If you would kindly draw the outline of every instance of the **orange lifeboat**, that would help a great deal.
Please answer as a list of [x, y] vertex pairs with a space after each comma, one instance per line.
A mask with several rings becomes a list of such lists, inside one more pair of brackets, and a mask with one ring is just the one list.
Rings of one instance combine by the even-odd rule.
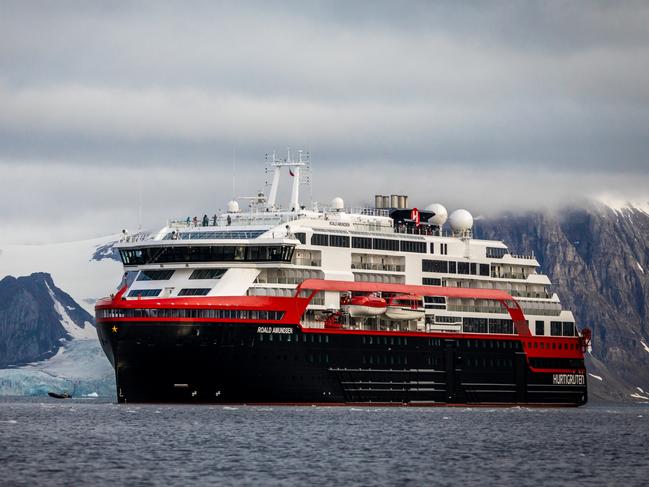
[[342, 303], [347, 309], [351, 317], [361, 317], [378, 316], [383, 314], [386, 312], [387, 304], [386, 300], [380, 297], [371, 295], [369, 296], [355, 296], [348, 298]]
[[396, 295], [389, 298], [386, 311], [386, 317], [392, 320], [419, 320], [423, 318], [425, 314], [425, 310], [422, 297], [413, 295]]

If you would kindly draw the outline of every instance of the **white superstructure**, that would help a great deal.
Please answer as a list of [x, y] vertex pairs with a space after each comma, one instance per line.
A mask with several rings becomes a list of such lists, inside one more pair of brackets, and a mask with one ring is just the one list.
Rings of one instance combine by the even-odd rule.
[[[228, 202], [228, 211], [212, 216], [172, 220], [157, 233], [129, 235], [125, 232], [119, 247], [127, 271], [137, 271], [136, 278], [129, 280], [126, 299], [154, 299], [158, 297], [207, 296], [293, 296], [297, 285], [305, 279], [314, 278], [330, 280], [494, 289], [504, 290], [516, 298], [524, 312], [533, 335], [575, 335], [574, 317], [570, 311], [563, 309], [557, 295], [551, 292], [548, 276], [537, 272], [539, 264], [533, 255], [513, 255], [503, 242], [474, 239], [472, 235], [473, 218], [467, 210], [456, 210], [447, 217], [446, 209], [438, 204], [428, 205], [425, 210], [408, 209], [405, 195], [375, 196], [375, 208], [346, 208], [341, 197], [334, 198], [330, 207], [300, 204], [301, 173], [311, 166], [307, 154], [300, 151], [298, 157], [279, 160], [273, 155], [269, 162], [272, 183], [267, 197], [261, 192], [253, 198], [247, 198], [247, 209], [242, 211], [237, 201]], [[338, 312], [351, 327], [404, 327], [415, 330], [479, 333], [514, 333], [508, 312], [495, 301], [424, 297], [424, 311], [420, 319], [395, 321], [384, 315], [355, 319], [345, 314], [341, 293], [328, 291], [316, 296], [305, 315], [303, 325], [321, 327], [328, 316]], [[279, 183], [285, 167], [290, 173], [292, 188], [289, 206], [283, 209], [277, 200]]]

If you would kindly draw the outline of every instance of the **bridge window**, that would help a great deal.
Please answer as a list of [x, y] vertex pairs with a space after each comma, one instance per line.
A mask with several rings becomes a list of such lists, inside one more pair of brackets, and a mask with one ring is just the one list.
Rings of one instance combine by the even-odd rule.
[[294, 248], [286, 245], [280, 246], [186, 246], [152, 247], [137, 249], [119, 250], [124, 265], [139, 265], [165, 263], [186, 262], [255, 261], [282, 261], [287, 262], [291, 260]]
[[535, 334], [541, 336], [545, 334], [545, 330], [544, 328], [545, 324], [544, 321], [540, 321], [540, 320], [535, 322]]

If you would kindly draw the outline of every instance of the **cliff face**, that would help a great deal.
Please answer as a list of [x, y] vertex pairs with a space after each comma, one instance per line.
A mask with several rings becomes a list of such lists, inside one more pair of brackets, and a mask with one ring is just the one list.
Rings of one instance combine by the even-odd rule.
[[605, 379], [591, 378], [590, 382], [594, 395], [614, 399], [627, 398], [632, 393], [645, 395], [642, 390], [649, 391], [649, 263], [649, 214], [637, 209], [614, 210], [593, 201], [580, 207], [565, 208], [556, 212], [535, 212], [502, 215], [478, 220], [475, 230], [476, 237], [505, 241], [515, 253], [534, 252], [544, 273], [548, 274], [563, 304], [574, 312], [579, 328], [589, 327], [593, 332], [592, 356], [588, 360], [589, 370]]
[[18, 365], [47, 358], [57, 352], [63, 340], [92, 337], [94, 332], [93, 318], [68, 295], [56, 287], [50, 275], [45, 273], [35, 273], [28, 276], [16, 278], [8, 276], [0, 280], [0, 368], [12, 365]]

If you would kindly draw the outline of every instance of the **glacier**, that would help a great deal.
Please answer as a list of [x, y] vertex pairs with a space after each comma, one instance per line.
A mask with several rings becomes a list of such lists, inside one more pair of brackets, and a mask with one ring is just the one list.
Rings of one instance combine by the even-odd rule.
[[83, 396], [91, 397], [98, 396], [116, 398], [115, 378], [113, 369], [102, 349], [98, 339], [73, 339], [63, 343], [56, 355], [46, 360], [29, 364], [18, 368], [0, 369], [0, 395], [27, 395], [32, 396], [45, 395], [49, 392], [70, 392], [74, 397]]
[[[93, 324], [88, 321], [82, 322], [73, 318], [75, 306], [60, 300], [55, 290], [46, 284], [52, 306], [61, 324], [69, 336], [68, 340], [62, 340], [57, 353], [48, 359], [15, 367], [0, 369], [0, 395], [45, 395], [49, 392], [68, 392], [77, 397], [81, 396], [92, 397], [98, 396], [116, 398], [115, 378], [113, 369], [101, 347]], [[103, 237], [80, 241], [37, 245], [21, 244], [0, 244], [0, 279], [8, 275], [23, 276], [36, 272], [50, 273], [57, 287], [70, 295], [78, 307], [84, 309], [94, 316], [94, 304], [97, 299], [110, 294], [121, 280], [123, 272], [121, 263], [116, 258], [112, 247], [119, 235], [111, 235]]]

